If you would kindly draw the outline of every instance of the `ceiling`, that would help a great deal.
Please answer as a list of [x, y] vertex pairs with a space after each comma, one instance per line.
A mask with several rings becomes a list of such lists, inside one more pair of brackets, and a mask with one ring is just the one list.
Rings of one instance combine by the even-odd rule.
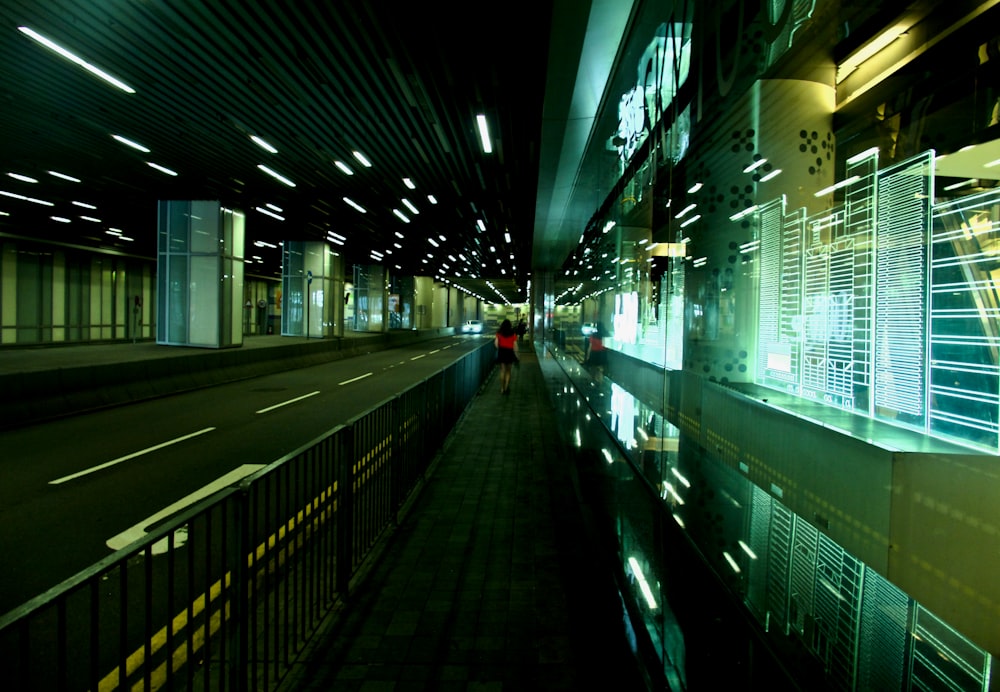
[[[326, 240], [352, 264], [382, 264], [399, 276], [442, 275], [489, 300], [523, 300], [532, 269], [558, 268], [594, 210], [592, 190], [581, 203], [573, 195], [597, 109], [633, 4], [617, 0], [538, 0], [529, 6], [507, 2], [459, 2], [231, 0], [174, 1], [154, 0], [3, 0], [0, 17], [0, 234], [151, 258], [155, 256], [157, 199], [214, 199], [246, 213], [248, 275], [279, 276], [281, 240]], [[18, 29], [25, 26], [135, 90], [123, 92]], [[475, 119], [482, 113], [488, 121], [493, 152], [484, 152]], [[147, 148], [144, 153], [113, 137], [117, 135]], [[250, 139], [258, 136], [277, 151], [269, 152]], [[352, 154], [357, 150], [372, 164], [367, 168]], [[271, 176], [261, 166], [276, 172], [294, 187]]]

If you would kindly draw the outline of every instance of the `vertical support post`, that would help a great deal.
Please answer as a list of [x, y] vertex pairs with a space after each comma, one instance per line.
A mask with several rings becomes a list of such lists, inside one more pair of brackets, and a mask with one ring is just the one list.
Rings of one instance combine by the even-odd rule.
[[229, 689], [239, 692], [245, 692], [249, 687], [249, 619], [248, 588], [251, 571], [249, 560], [251, 553], [251, 529], [249, 497], [246, 486], [241, 483], [240, 490], [234, 497], [234, 518], [236, 539], [228, 543], [233, 553], [229, 557], [229, 564], [233, 566], [235, 577], [230, 588], [229, 601], [231, 627], [229, 637], [229, 648], [232, 662], [229, 671]]
[[342, 598], [347, 598], [350, 581], [353, 571], [354, 498], [354, 475], [353, 470], [355, 462], [354, 443], [355, 428], [353, 423], [341, 430], [340, 439], [341, 452], [338, 456], [337, 481], [337, 528], [336, 587]]

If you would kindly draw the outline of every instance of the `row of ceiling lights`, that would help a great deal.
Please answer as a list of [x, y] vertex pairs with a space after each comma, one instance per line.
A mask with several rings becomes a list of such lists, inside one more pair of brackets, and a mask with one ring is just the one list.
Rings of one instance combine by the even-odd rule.
[[[30, 28], [22, 26], [18, 29], [27, 36], [108, 83], [129, 94], [137, 93], [135, 89]], [[492, 140], [485, 115], [479, 114], [476, 119], [484, 153], [492, 153]], [[257, 168], [287, 186], [295, 188], [295, 182], [265, 164], [258, 164]], [[268, 202], [264, 207], [256, 206], [254, 210], [283, 222], [282, 208]], [[112, 134], [116, 141], [144, 153], [152, 153], [149, 148], [122, 135]], [[279, 150], [259, 135], [251, 134], [248, 138], [270, 154], [277, 154]], [[0, 190], [1, 195], [46, 205], [55, 206], [49, 202]], [[328, 230], [327, 241], [342, 246], [346, 244], [347, 237]], [[178, 172], [152, 161], [146, 161], [147, 165], [167, 175], [176, 176]], [[363, 153], [356, 150], [351, 153], [363, 167], [370, 168], [372, 164]], [[354, 171], [344, 161], [336, 160], [334, 165], [346, 175], [354, 175]], [[368, 213], [363, 206], [346, 196], [342, 200], [359, 213]], [[408, 199], [403, 197], [400, 202], [412, 214], [420, 214], [419, 209]], [[384, 252], [372, 251], [371, 257], [379, 262], [394, 251], [387, 247]], [[392, 208], [392, 213], [404, 223], [410, 223], [410, 219], [399, 208]], [[39, 182], [35, 179], [21, 174], [9, 173], [12, 177], [29, 182]], [[78, 178], [51, 171], [52, 175], [75, 182], [81, 182]], [[109, 229], [109, 233], [126, 240], [131, 240], [119, 229]], [[468, 259], [460, 253], [471, 278], [476, 277]], [[416, 186], [408, 176], [402, 180], [407, 189], [415, 190]], [[434, 195], [428, 194], [427, 199], [430, 204], [438, 204]], [[431, 251], [423, 262], [427, 264], [436, 257]], [[54, 220], [66, 223], [70, 222], [69, 218], [53, 216]], [[476, 221], [480, 231], [485, 231], [485, 223], [480, 219]], [[88, 216], [80, 216], [86, 220], [96, 222], [101, 220]], [[501, 274], [507, 274], [499, 257], [496, 263], [501, 265]], [[461, 278], [462, 272], [455, 268], [454, 275]], [[406, 239], [398, 230], [395, 234], [399, 239]], [[397, 242], [393, 245], [397, 249], [403, 249], [401, 244]], [[510, 244], [510, 235], [506, 232], [505, 239]], [[444, 269], [450, 269], [449, 265], [442, 262]], [[433, 239], [429, 239], [432, 244], [438, 245]], [[452, 256], [448, 256], [454, 262], [458, 261]], [[509, 259], [515, 260], [512, 252]], [[441, 235], [441, 240], [446, 241], [445, 236]], [[490, 250], [495, 252], [495, 247], [491, 246]], [[97, 208], [87, 204], [88, 208]]]

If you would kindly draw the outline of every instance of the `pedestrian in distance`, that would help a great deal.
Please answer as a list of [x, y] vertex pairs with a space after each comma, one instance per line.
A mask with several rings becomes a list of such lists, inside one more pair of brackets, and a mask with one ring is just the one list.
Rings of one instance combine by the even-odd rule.
[[588, 351], [585, 362], [591, 370], [595, 381], [599, 383], [603, 381], [604, 372], [607, 365], [607, 355], [603, 340], [605, 335], [603, 327], [601, 323], [597, 323], [595, 330], [589, 337], [588, 342]]
[[504, 319], [494, 339], [494, 344], [497, 350], [497, 362], [500, 367], [500, 395], [508, 395], [510, 390], [511, 370], [513, 364], [519, 362], [518, 353], [518, 337], [509, 319]]
[[516, 327], [516, 331], [518, 338], [519, 343], [523, 343], [527, 328], [525, 321], [521, 319]]

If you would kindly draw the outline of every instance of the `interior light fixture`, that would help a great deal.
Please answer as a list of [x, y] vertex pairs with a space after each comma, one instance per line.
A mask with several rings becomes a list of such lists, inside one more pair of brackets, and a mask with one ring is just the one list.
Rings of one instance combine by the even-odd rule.
[[392, 210], [393, 214], [406, 223], [410, 223], [410, 219], [403, 214], [400, 210], [393, 208]]
[[861, 179], [859, 175], [854, 175], [844, 180], [834, 184], [814, 193], [814, 197], [820, 197], [826, 194], [847, 186]]
[[840, 83], [863, 63], [878, 53], [906, 33], [908, 27], [896, 25], [891, 27], [861, 47], [837, 66], [836, 83]]
[[76, 206], [89, 209], [98, 209], [95, 205], [75, 200], [70, 203]]
[[86, 216], [83, 215], [79, 216], [80, 219], [90, 221], [96, 223], [100, 223], [103, 221], [102, 220], [94, 217]]
[[767, 162], [767, 158], [762, 158], [749, 165], [742, 170], [743, 173], [749, 173], [755, 170]]
[[414, 214], [419, 214], [419, 210], [406, 198], [402, 198], [402, 203]]
[[262, 164], [258, 164], [257, 168], [278, 180], [284, 184], [290, 187], [296, 187], [296, 184], [292, 181], [276, 172], [273, 170]]
[[855, 164], [865, 159], [878, 155], [880, 150], [878, 146], [874, 146], [864, 150], [848, 158], [845, 162], [849, 165]]
[[274, 154], [279, 153], [277, 149], [261, 138], [255, 135], [251, 135], [250, 138], [253, 142], [270, 153]]
[[402, 178], [403, 182], [406, 187], [410, 189], [416, 189], [415, 185], [410, 178]]
[[38, 183], [37, 179], [24, 175], [16, 173], [10, 172], [7, 175], [12, 178], [25, 182], [32, 183]]
[[481, 142], [484, 153], [492, 153], [492, 148], [486, 116], [480, 113], [476, 118], [481, 140]]
[[700, 219], [702, 215], [697, 214], [681, 224], [681, 228], [685, 227], [694, 223]]
[[509, 232], [505, 232], [504, 236], [507, 243], [510, 243], [511, 241], [511, 236]]
[[438, 203], [436, 199], [433, 195], [428, 195], [427, 198], [429, 202], [433, 205], [435, 205]]
[[130, 147], [138, 150], [145, 153], [149, 153], [151, 150], [144, 146], [122, 136], [115, 134], [111, 136], [116, 140]]
[[684, 216], [690, 211], [696, 208], [698, 204], [691, 203], [675, 215], [676, 220]]
[[178, 173], [170, 169], [155, 163], [151, 162], [146, 162], [148, 166], [153, 168], [168, 175], [174, 176], [178, 176]]
[[[758, 207], [757, 205], [753, 205], [745, 209], [730, 216], [729, 219], [733, 221], [737, 221], [754, 212], [757, 211]], [[680, 242], [684, 242], [683, 240]]]
[[43, 200], [29, 197], [6, 191], [0, 190], [0, 195], [5, 196], [46, 206], [54, 206], [53, 203]]
[[361, 206], [346, 196], [342, 198], [344, 202], [353, 208], [361, 213], [366, 213], [366, 209]]
[[21, 26], [17, 29], [32, 39], [81, 67], [89, 72], [121, 90], [131, 94], [136, 92], [133, 88], [86, 61], [44, 36], [25, 26]]
[[279, 213], [283, 211], [283, 209], [272, 203], [266, 203], [265, 206], [270, 209]]
[[371, 162], [360, 152], [355, 150], [352, 153], [355, 158], [365, 167], [372, 167]]
[[71, 219], [65, 217], [55, 216], [51, 216], [50, 218], [55, 221], [62, 223], [71, 223]]
[[703, 183], [699, 182], [697, 183], [696, 183], [690, 188], [686, 191], [690, 194], [692, 194], [698, 191], [703, 187]]
[[72, 182], [78, 183], [83, 182], [79, 179], [56, 171], [48, 171], [48, 173], [53, 176], [59, 178]]
[[477, 219], [476, 223], [479, 228], [481, 232], [485, 232], [486, 228], [484, 221], [481, 219]]
[[432, 238], [428, 238], [428, 242], [434, 246], [435, 248], [440, 247], [440, 246], [437, 241], [436, 241]]
[[268, 209], [259, 206], [254, 209], [261, 213], [282, 221], [286, 220], [285, 218], [275, 213]]
[[349, 176], [354, 174], [353, 170], [341, 161], [338, 160], [334, 162], [336, 167]]
[[946, 186], [943, 189], [946, 191], [951, 191], [968, 185], [972, 185], [976, 183], [978, 179], [970, 179], [972, 178]]
[[782, 169], [775, 169], [762, 177], [761, 177], [759, 182], [766, 182], [774, 178], [778, 175], [782, 173]]

